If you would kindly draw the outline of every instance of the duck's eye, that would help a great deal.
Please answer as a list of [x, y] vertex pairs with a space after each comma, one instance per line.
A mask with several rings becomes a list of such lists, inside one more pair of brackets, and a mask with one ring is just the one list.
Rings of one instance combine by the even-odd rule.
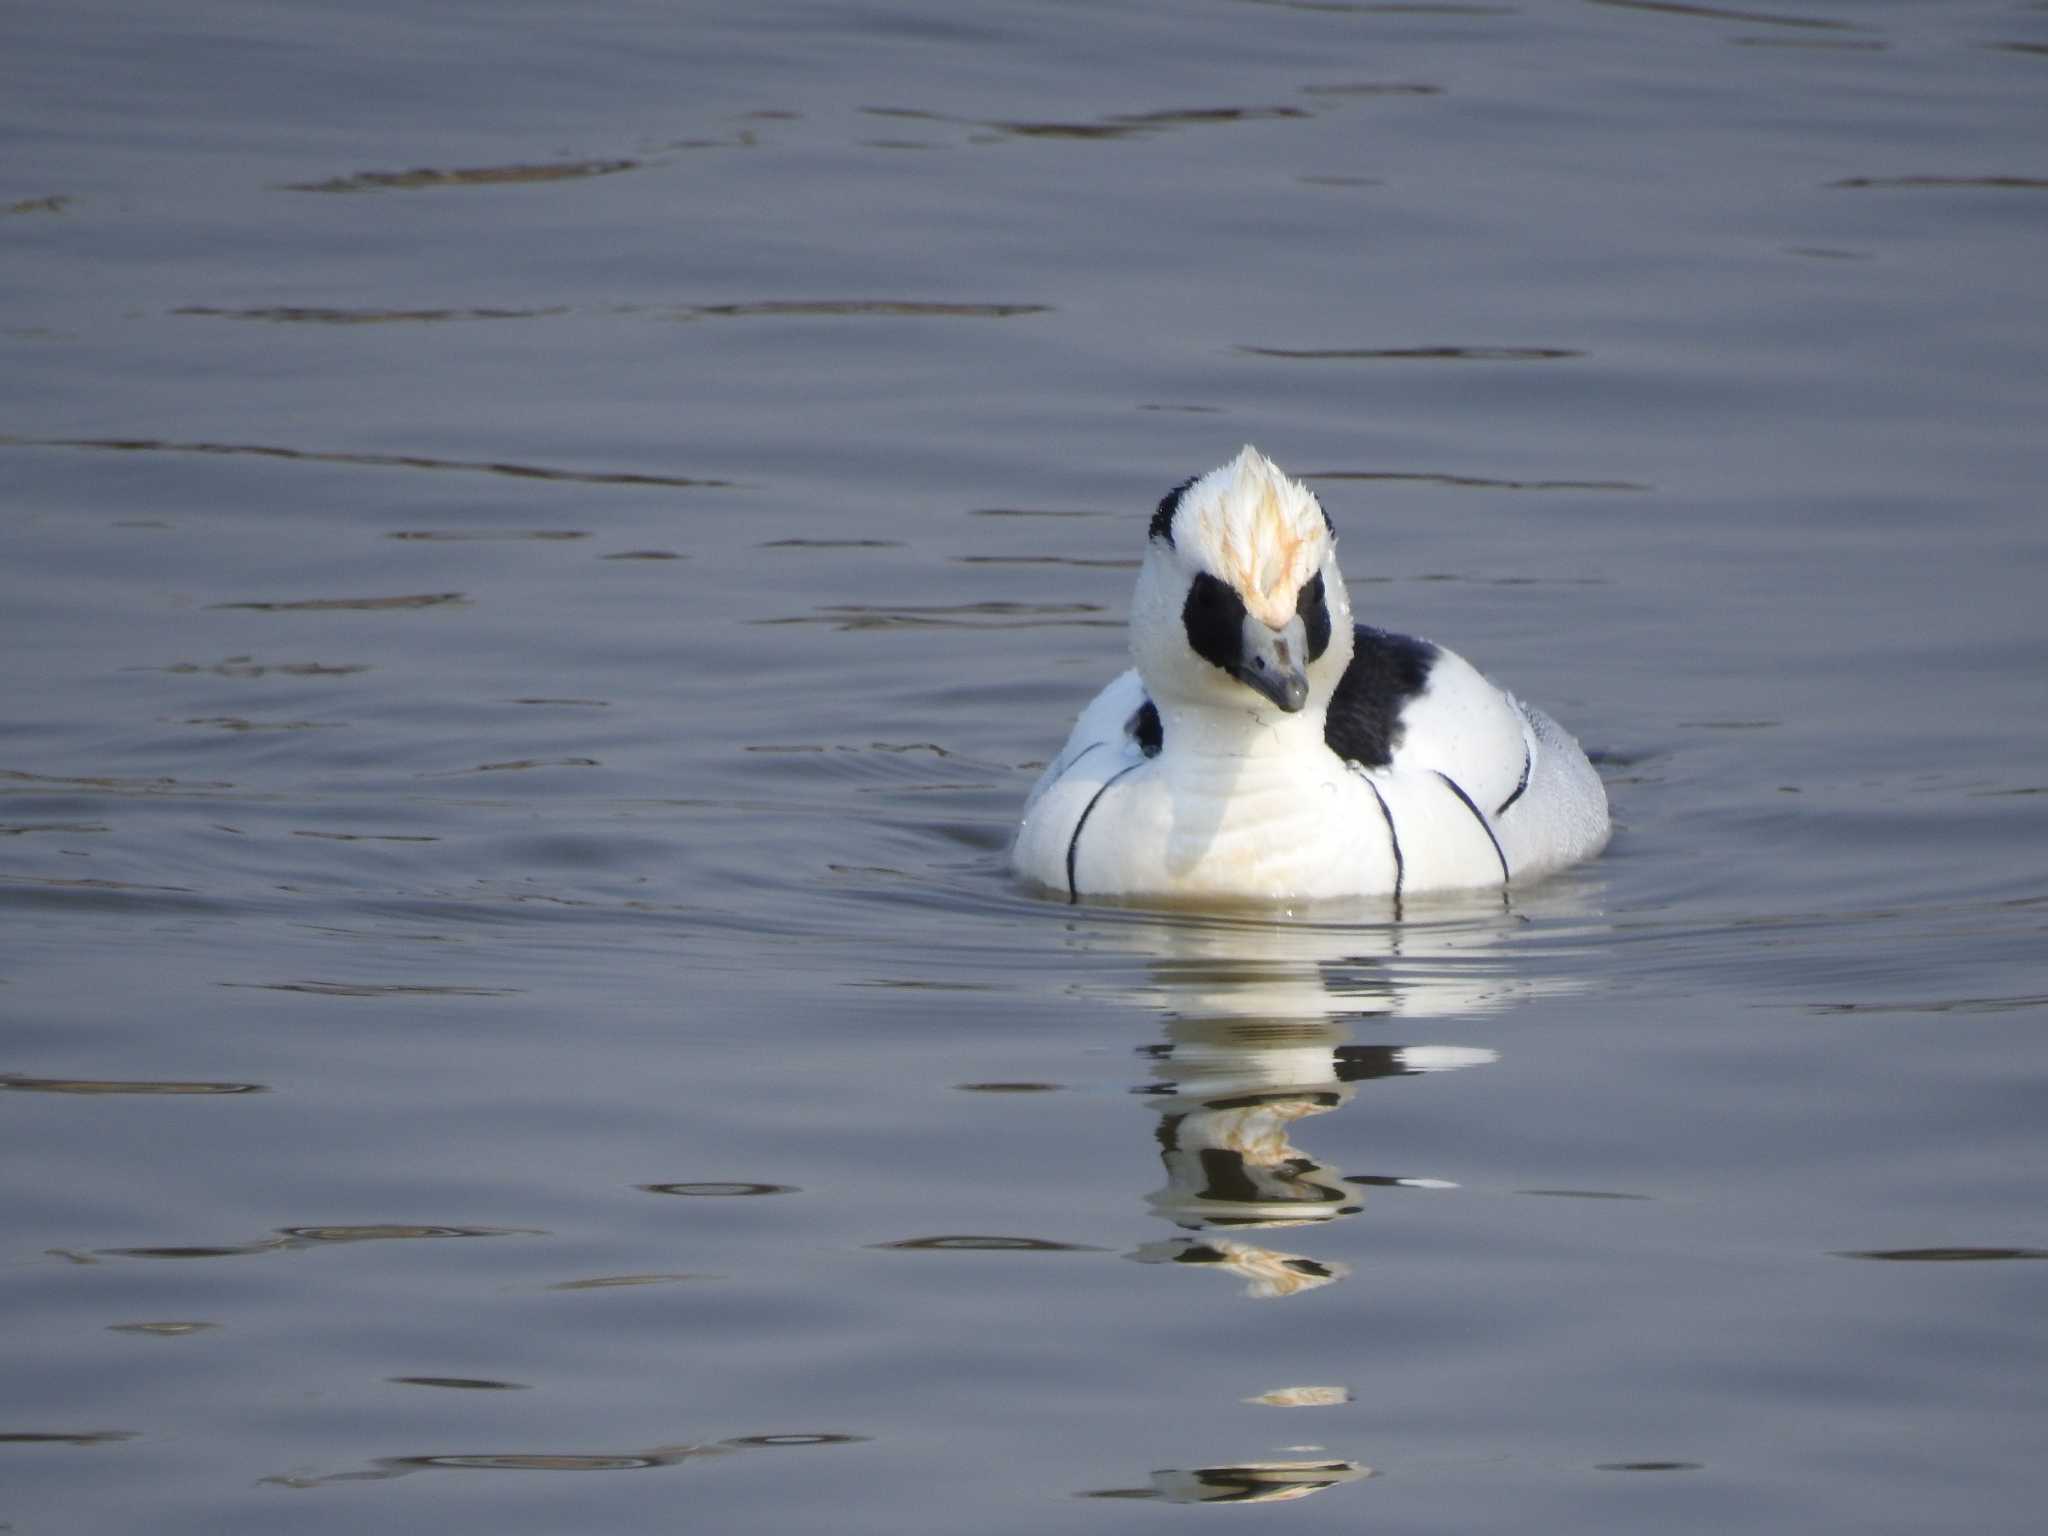
[[1307, 659], [1311, 664], [1323, 655], [1330, 641], [1332, 628], [1322, 576], [1319, 572], [1300, 588], [1295, 612], [1303, 620], [1307, 649]]
[[1204, 571], [1193, 578], [1183, 610], [1183, 625], [1191, 650], [1212, 664], [1229, 671], [1240, 661], [1246, 612], [1243, 600], [1230, 585]]

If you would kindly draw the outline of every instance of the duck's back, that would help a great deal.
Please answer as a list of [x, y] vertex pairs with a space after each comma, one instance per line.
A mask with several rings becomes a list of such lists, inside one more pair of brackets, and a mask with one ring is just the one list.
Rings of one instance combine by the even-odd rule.
[[1533, 878], [1600, 851], [1610, 832], [1604, 789], [1583, 750], [1555, 721], [1495, 685], [1456, 653], [1428, 641], [1356, 626], [1354, 658], [1333, 696], [1325, 730], [1332, 752], [1409, 786], [1437, 779], [1449, 788], [1493, 835], [1509, 878]]

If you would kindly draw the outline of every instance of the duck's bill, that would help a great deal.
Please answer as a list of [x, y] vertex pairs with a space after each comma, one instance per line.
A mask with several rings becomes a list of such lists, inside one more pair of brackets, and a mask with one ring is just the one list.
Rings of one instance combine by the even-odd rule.
[[1304, 670], [1307, 653], [1305, 625], [1298, 615], [1279, 631], [1248, 615], [1244, 621], [1239, 660], [1228, 669], [1230, 674], [1287, 713], [1299, 712], [1307, 702], [1310, 687]]

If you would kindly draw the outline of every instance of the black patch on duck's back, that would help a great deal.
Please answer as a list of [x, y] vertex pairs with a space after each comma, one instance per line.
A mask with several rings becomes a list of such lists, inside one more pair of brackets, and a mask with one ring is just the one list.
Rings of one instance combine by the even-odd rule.
[[1168, 492], [1158, 504], [1148, 529], [1148, 538], [1162, 539], [1170, 546], [1174, 544], [1171, 524], [1173, 517], [1184, 494], [1200, 476], [1195, 476], [1183, 481]]
[[1354, 655], [1332, 695], [1325, 726], [1326, 746], [1341, 759], [1371, 768], [1386, 766], [1403, 733], [1400, 716], [1407, 703], [1422, 692], [1439, 652], [1430, 642], [1357, 624]]
[[1183, 609], [1183, 626], [1192, 651], [1226, 672], [1240, 661], [1247, 610], [1241, 597], [1231, 586], [1205, 571], [1193, 578]]
[[1146, 758], [1156, 757], [1163, 746], [1163, 727], [1159, 712], [1155, 704], [1148, 698], [1131, 717], [1125, 726], [1126, 734], [1137, 743]]

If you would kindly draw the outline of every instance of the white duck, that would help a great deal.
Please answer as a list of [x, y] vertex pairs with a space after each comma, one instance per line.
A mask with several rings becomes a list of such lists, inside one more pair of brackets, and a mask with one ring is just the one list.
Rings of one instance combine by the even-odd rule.
[[1067, 743], [1033, 788], [1011, 856], [1018, 875], [1078, 902], [1083, 896], [1201, 902], [1385, 896], [1519, 884], [1599, 852], [1611, 832], [1603, 786], [1578, 744], [1546, 715], [1497, 688], [1457, 654], [1424, 640], [1354, 624], [1328, 518], [1313, 494], [1248, 445], [1233, 461], [1170, 491], [1153, 516], [1130, 619], [1134, 668], [1115, 679], [1082, 711]]

